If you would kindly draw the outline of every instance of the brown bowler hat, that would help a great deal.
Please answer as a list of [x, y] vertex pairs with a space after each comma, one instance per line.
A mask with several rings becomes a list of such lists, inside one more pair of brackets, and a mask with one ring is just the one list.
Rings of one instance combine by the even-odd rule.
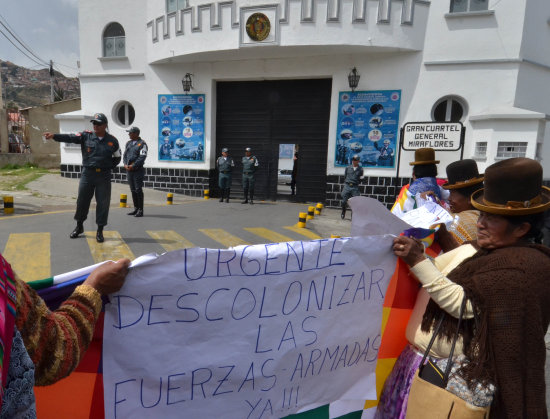
[[437, 164], [441, 161], [435, 159], [435, 152], [433, 148], [420, 148], [415, 150], [415, 161], [408, 163], [411, 165], [418, 165]]
[[484, 178], [483, 175], [479, 174], [476, 161], [472, 159], [465, 159], [463, 160], [455, 161], [447, 166], [446, 170], [448, 181], [444, 184], [440, 186], [445, 189], [460, 189], [482, 183]]
[[503, 215], [525, 215], [543, 212], [550, 207], [550, 189], [542, 185], [543, 168], [537, 161], [527, 158], [511, 158], [496, 163], [488, 167], [485, 172], [484, 188], [472, 193], [471, 202], [475, 208], [488, 213]]

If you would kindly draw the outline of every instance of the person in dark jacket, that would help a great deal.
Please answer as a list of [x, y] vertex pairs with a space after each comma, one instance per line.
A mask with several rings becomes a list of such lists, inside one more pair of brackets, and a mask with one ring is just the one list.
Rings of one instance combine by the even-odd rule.
[[347, 200], [352, 197], [360, 195], [359, 186], [364, 173], [363, 169], [359, 163], [360, 158], [357, 154], [352, 157], [352, 164], [345, 169], [344, 176], [344, 187], [342, 191], [342, 207], [341, 218], [344, 219], [346, 212]]
[[134, 125], [128, 131], [130, 139], [126, 144], [125, 151], [123, 157], [123, 162], [124, 166], [127, 171], [127, 175], [134, 206], [134, 210], [127, 214], [137, 217], [142, 217], [144, 204], [143, 183], [145, 171], [143, 167], [147, 154], [148, 148], [146, 142], [140, 138], [140, 129]]
[[97, 227], [96, 240], [100, 243], [104, 242], [103, 229], [107, 224], [111, 194], [111, 170], [121, 162], [121, 151], [117, 139], [106, 131], [108, 122], [105, 115], [97, 112], [91, 120], [93, 124], [93, 132], [85, 131], [75, 134], [55, 134], [48, 132], [43, 134], [46, 139], [53, 139], [60, 142], [80, 144], [82, 155], [82, 171], [79, 186], [76, 212], [74, 218], [78, 224], [70, 234], [70, 238], [76, 238], [84, 232], [83, 224], [87, 217], [92, 197], [95, 195], [97, 205], [96, 210], [96, 219]]
[[[242, 159], [243, 170], [243, 174], [242, 181], [244, 193], [244, 200], [242, 201], [242, 205], [248, 203], [253, 204], [254, 189], [255, 181], [255, 173], [259, 164], [258, 159], [252, 155], [250, 146], [245, 149], [245, 155]], [[251, 196], [249, 201], [248, 196]]]
[[229, 203], [230, 190], [232, 179], [232, 170], [235, 165], [233, 160], [228, 154], [228, 148], [222, 148], [222, 155], [217, 159], [216, 163], [219, 173], [219, 184], [221, 196], [219, 201], [223, 202], [225, 196], [226, 203]]

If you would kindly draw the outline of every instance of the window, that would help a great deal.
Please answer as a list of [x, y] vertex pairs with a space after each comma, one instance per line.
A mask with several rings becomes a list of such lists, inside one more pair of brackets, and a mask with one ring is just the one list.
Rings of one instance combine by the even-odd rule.
[[125, 50], [125, 33], [123, 27], [119, 23], [113, 22], [108, 25], [105, 30], [103, 36], [103, 57], [123, 57], [126, 55]]
[[135, 118], [135, 111], [133, 107], [130, 103], [126, 101], [121, 101], [123, 102], [119, 102], [115, 108], [114, 116], [116, 120], [116, 122], [124, 127], [130, 126], [133, 122]]
[[167, 13], [173, 12], [180, 9], [188, 8], [189, 4], [188, 0], [166, 0], [166, 7]]
[[487, 155], [487, 142], [476, 142], [475, 144], [474, 157], [477, 158], [482, 159], [486, 159]]
[[525, 157], [527, 148], [527, 142], [500, 142], [498, 143], [496, 159], [506, 159], [516, 157]]
[[450, 13], [467, 12], [484, 11], [488, 10], [488, 0], [451, 0], [450, 9]]
[[466, 113], [465, 111], [466, 107], [465, 102], [461, 98], [454, 96], [449, 96], [441, 99], [435, 104], [432, 110], [432, 120], [438, 122], [458, 122], [462, 120]]

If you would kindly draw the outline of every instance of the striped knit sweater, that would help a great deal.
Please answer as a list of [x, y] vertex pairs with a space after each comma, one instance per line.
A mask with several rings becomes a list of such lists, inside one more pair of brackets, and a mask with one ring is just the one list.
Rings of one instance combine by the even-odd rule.
[[37, 293], [16, 276], [17, 303], [16, 326], [20, 332], [29, 355], [35, 366], [35, 385], [49, 385], [69, 375], [76, 367], [82, 358], [92, 338], [94, 327], [100, 313], [102, 304], [100, 295], [94, 288], [84, 285], [77, 287], [71, 296], [55, 311], [51, 312]]

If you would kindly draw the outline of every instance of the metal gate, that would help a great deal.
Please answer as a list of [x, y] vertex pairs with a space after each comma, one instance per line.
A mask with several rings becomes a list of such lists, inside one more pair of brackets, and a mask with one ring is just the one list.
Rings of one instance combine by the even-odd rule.
[[[307, 80], [240, 82], [217, 82], [217, 93], [216, 156], [221, 155], [221, 148], [227, 147], [236, 164], [234, 171], [231, 196], [242, 196], [242, 167], [241, 160], [246, 147], [251, 147], [260, 164], [256, 175], [255, 198], [272, 200], [281, 199], [294, 199], [298, 201], [325, 201], [326, 167], [331, 89], [332, 81], [328, 79]], [[291, 195], [292, 174], [294, 149], [297, 149], [295, 197]]]

